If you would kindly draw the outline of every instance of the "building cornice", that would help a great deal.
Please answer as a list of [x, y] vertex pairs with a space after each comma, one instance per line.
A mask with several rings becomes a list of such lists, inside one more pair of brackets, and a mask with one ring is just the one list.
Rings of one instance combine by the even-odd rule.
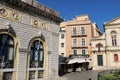
[[58, 16], [51, 13], [49, 13], [32, 5], [29, 4], [21, 1], [22, 0], [0, 0], [0, 4], [2, 4], [11, 8], [18, 10], [22, 12], [24, 12], [28, 14], [33, 16], [33, 14], [38, 15], [38, 16], [46, 18], [53, 21], [57, 23], [59, 23], [63, 21], [63, 19]]
[[109, 26], [120, 25], [120, 23], [116, 23], [112, 24], [104, 24], [104, 27]]
[[76, 24], [72, 23], [74, 24], [70, 23], [72, 24], [68, 24], [65, 26], [73, 26], [84, 25], [91, 25], [91, 23], [82, 24], [78, 23]]

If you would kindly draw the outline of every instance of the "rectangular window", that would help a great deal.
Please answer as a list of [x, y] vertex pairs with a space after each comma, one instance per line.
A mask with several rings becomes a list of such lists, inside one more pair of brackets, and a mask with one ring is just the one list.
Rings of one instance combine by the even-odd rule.
[[81, 27], [81, 34], [85, 34], [85, 28], [83, 27]]
[[77, 50], [73, 50], [73, 55], [76, 56], [77, 54]]
[[12, 80], [12, 72], [4, 72], [3, 75], [3, 80]]
[[29, 80], [35, 79], [35, 71], [30, 71], [29, 74]]
[[75, 39], [77, 38], [73, 39], [73, 46], [76, 46], [77, 44], [77, 39]]
[[85, 38], [82, 38], [82, 46], [85, 46]]
[[61, 47], [64, 47], [64, 43], [61, 43]]
[[73, 27], [73, 34], [76, 34], [77, 30], [76, 31], [76, 27]]
[[112, 46], [117, 46], [116, 35], [113, 35], [111, 36], [112, 40]]
[[64, 34], [61, 34], [61, 39], [64, 39]]
[[85, 50], [82, 50], [82, 56], [85, 56]]
[[43, 70], [39, 70], [38, 73], [38, 79], [43, 78], [43, 75], [44, 71]]
[[103, 56], [101, 55], [97, 55], [98, 62], [98, 66], [103, 66]]

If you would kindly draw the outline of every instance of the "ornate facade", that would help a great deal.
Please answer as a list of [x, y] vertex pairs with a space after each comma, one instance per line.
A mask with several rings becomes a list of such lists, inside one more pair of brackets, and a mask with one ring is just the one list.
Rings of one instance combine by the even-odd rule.
[[92, 48], [92, 61], [93, 69], [98, 69], [96, 70], [103, 69], [109, 69], [120, 68], [120, 44], [119, 40], [120, 32], [120, 17], [118, 17], [108, 22], [104, 23], [104, 26], [105, 32], [101, 37], [93, 38], [92, 38], [91, 43], [92, 45], [91, 44]]
[[58, 49], [59, 33], [59, 24], [62, 20], [59, 16], [58, 12], [55, 11], [39, 3], [34, 0], [0, 0], [0, 80], [56, 80], [56, 79], [58, 76], [58, 55], [59, 47]]

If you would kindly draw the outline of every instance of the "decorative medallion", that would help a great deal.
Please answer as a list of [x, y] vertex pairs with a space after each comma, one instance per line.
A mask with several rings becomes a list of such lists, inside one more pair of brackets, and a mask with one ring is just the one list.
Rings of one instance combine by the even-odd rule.
[[0, 10], [0, 15], [2, 16], [6, 16], [7, 14], [6, 10], [2, 8]]
[[19, 15], [17, 13], [13, 13], [13, 15], [12, 15], [15, 20], [18, 20], [19, 19]]
[[42, 26], [44, 30], [47, 30], [47, 27], [45, 23], [42, 23]]
[[36, 20], [34, 20], [34, 25], [38, 25], [38, 21]]
[[42, 23], [42, 27], [45, 27], [45, 23]]

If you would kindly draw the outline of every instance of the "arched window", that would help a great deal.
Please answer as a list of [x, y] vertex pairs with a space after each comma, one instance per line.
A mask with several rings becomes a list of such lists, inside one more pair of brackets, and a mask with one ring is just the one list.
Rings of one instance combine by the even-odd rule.
[[42, 42], [38, 41], [40, 40], [36, 40], [32, 43], [30, 53], [30, 68], [39, 67], [43, 67], [44, 55], [44, 50]]
[[117, 34], [117, 32], [115, 31], [111, 31], [112, 36], [113, 34]]
[[114, 54], [114, 62], [117, 62], [118, 60], [118, 55], [116, 54]]
[[[13, 55], [15, 55], [14, 51], [15, 47], [15, 43], [13, 37], [9, 36], [11, 35], [5, 34], [0, 34], [0, 69], [6, 70], [5, 71], [5, 72], [1, 70], [0, 73], [0, 79], [5, 80], [9, 80], [7, 79], [12, 80], [14, 73], [15, 75], [14, 71], [15, 67], [14, 64], [15, 60], [15, 56]], [[14, 77], [15, 79], [15, 76]]]
[[45, 69], [44, 64], [44, 46], [42, 41], [38, 40], [34, 40], [31, 44], [30, 49], [29, 62], [29, 70], [28, 74], [29, 76], [28, 80], [37, 80], [43, 78], [44, 72], [44, 67]]
[[3, 68], [13, 68], [14, 60], [14, 42], [12, 37], [6, 34], [0, 34], [0, 64], [1, 62], [0, 67]]
[[99, 43], [95, 46], [98, 47], [102, 47], [104, 46], [100, 43]]
[[100, 52], [100, 48], [104, 46], [100, 43], [99, 43], [95, 46], [98, 48], [98, 52]]
[[117, 34], [116, 31], [112, 31], [111, 34], [112, 46], [117, 46], [117, 42], [116, 35]]

